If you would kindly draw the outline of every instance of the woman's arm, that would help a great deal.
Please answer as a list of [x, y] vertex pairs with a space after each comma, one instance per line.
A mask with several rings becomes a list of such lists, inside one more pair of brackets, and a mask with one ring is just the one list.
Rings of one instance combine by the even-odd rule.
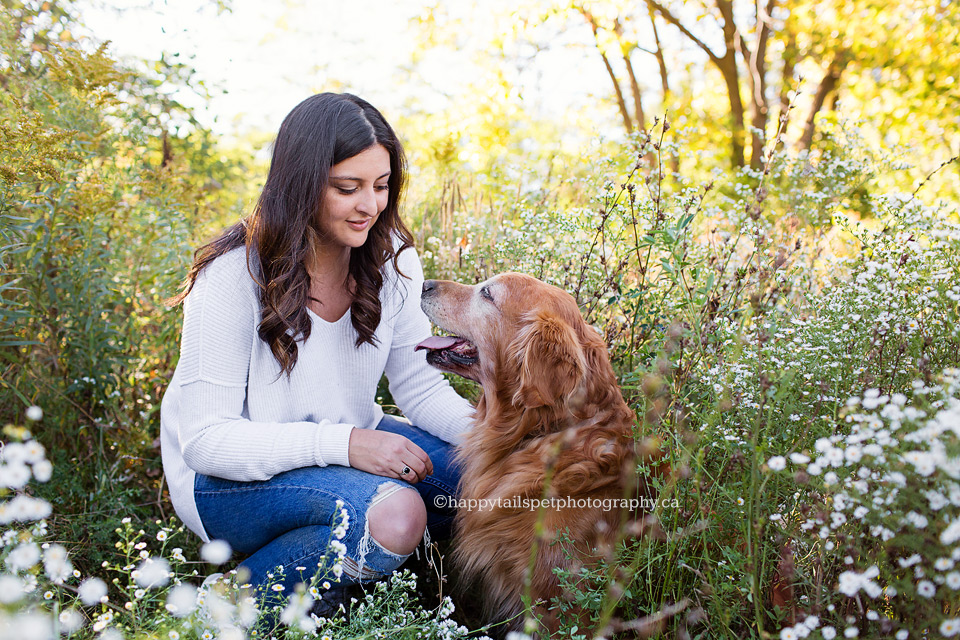
[[[280, 422], [252, 421], [246, 416], [245, 408], [252, 350], [262, 343], [256, 331], [260, 313], [255, 285], [247, 272], [245, 250], [239, 249], [220, 257], [203, 270], [186, 300], [178, 376], [181, 387], [178, 418], [181, 453], [187, 465], [199, 473], [241, 481], [264, 480], [284, 471], [306, 466], [348, 463], [348, 446], [352, 425], [332, 423], [328, 419], [317, 422]], [[277, 396], [278, 417], [287, 398]]]

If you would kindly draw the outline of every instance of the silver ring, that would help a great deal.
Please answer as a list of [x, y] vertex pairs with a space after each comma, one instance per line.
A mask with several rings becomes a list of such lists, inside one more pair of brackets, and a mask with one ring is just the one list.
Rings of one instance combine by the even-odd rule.
[[411, 470], [410, 467], [406, 466], [405, 465], [403, 469], [400, 474], [401, 475], [405, 475], [409, 474]]

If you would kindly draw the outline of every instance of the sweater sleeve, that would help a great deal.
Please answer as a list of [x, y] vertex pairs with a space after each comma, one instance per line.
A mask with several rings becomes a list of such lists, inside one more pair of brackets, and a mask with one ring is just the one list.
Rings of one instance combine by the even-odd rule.
[[409, 279], [392, 274], [391, 283], [396, 283], [399, 308], [393, 339], [385, 369], [391, 394], [404, 415], [419, 427], [448, 442], [456, 443], [462, 433], [471, 427], [473, 422], [473, 409], [468, 401], [457, 394], [442, 374], [427, 363], [425, 353], [415, 351], [416, 345], [431, 335], [430, 322], [419, 306], [424, 278], [421, 263], [413, 248], [401, 252], [398, 267]]
[[347, 465], [347, 447], [352, 426], [323, 420], [319, 422], [253, 422], [245, 416], [246, 394], [252, 350], [258, 339], [259, 306], [254, 283], [247, 272], [245, 250], [239, 249], [218, 258], [201, 272], [185, 302], [180, 364], [181, 384], [179, 440], [182, 454], [187, 465], [198, 473], [239, 481], [265, 480], [281, 472], [300, 467], [333, 464]]

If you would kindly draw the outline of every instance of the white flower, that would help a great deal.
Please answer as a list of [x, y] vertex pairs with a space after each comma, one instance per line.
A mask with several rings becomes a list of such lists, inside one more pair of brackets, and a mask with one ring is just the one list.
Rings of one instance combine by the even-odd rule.
[[838, 448], [832, 447], [824, 453], [826, 463], [833, 467], [838, 467], [842, 465], [844, 461], [844, 451]]
[[799, 453], [791, 453], [789, 457], [791, 462], [795, 464], [806, 464], [810, 462], [809, 456]]
[[767, 464], [770, 469], [774, 471], [782, 471], [786, 466], [786, 459], [782, 456], [774, 456], [768, 460]]
[[15, 576], [8, 574], [4, 574], [0, 576], [0, 603], [5, 604], [11, 604], [20, 600], [24, 596], [23, 582]]
[[105, 630], [98, 636], [97, 640], [124, 640], [124, 636], [118, 629], [114, 628], [110, 628]]
[[79, 585], [78, 594], [81, 600], [85, 605], [90, 606], [97, 604], [107, 595], [107, 586], [105, 582], [99, 578], [93, 577], [85, 580]]
[[905, 629], [900, 629], [895, 635], [896, 640], [906, 640], [909, 636], [909, 632]]
[[138, 585], [145, 588], [157, 587], [166, 585], [169, 580], [170, 574], [170, 567], [168, 562], [162, 558], [150, 558], [145, 560], [139, 565], [138, 569], [131, 573]]
[[50, 504], [43, 500], [23, 495], [19, 495], [5, 503], [0, 503], [0, 524], [7, 524], [14, 521], [25, 522], [29, 521], [40, 520], [49, 516], [52, 511]]
[[940, 540], [942, 544], [949, 546], [960, 540], [960, 518], [957, 518], [947, 527], [940, 533]]
[[167, 540], [168, 536], [168, 534], [166, 530], [160, 530], [156, 535], [157, 540], [162, 542]]
[[39, 482], [44, 483], [50, 480], [53, 468], [52, 464], [46, 460], [41, 460], [34, 463], [32, 469], [34, 478]]
[[827, 626], [821, 629], [821, 634], [824, 640], [833, 640], [836, 636], [836, 631], [834, 627], [830, 626]]
[[792, 627], [787, 627], [782, 629], [779, 636], [781, 640], [797, 640], [798, 636]]
[[40, 549], [35, 543], [30, 542], [26, 543], [22, 543], [13, 549], [6, 558], [6, 563], [13, 572], [17, 572], [29, 569], [39, 562], [41, 555]]
[[19, 489], [24, 487], [29, 482], [30, 476], [30, 469], [22, 462], [17, 461], [8, 464], [0, 463], [0, 487], [5, 487], [13, 489]]
[[936, 588], [934, 584], [928, 580], [921, 580], [917, 585], [917, 594], [925, 598], [932, 598], [935, 594]]
[[24, 443], [25, 461], [31, 464], [33, 464], [45, 459], [45, 449], [40, 443], [34, 440], [31, 440]]
[[65, 548], [58, 544], [53, 544], [46, 548], [43, 553], [44, 559], [44, 566], [47, 576], [56, 584], [60, 584], [72, 575], [73, 567], [67, 557], [67, 553]]
[[169, 591], [165, 608], [176, 617], [184, 617], [188, 615], [196, 608], [198, 591], [194, 586], [187, 584], [180, 584]]
[[28, 420], [35, 421], [40, 421], [43, 417], [43, 411], [41, 407], [34, 405], [27, 408], [25, 413]]
[[231, 547], [226, 541], [220, 540], [213, 540], [203, 545], [199, 554], [203, 560], [211, 564], [218, 565], [226, 563], [229, 559], [232, 553]]
[[940, 634], [946, 637], [951, 637], [960, 634], [960, 618], [955, 618], [953, 619], [948, 619], [943, 621], [939, 627]]
[[948, 557], [942, 557], [935, 560], [934, 567], [937, 571], [941, 571], [941, 572], [950, 570], [955, 565], [955, 561]]
[[901, 568], [908, 568], [918, 563], [922, 560], [921, 556], [918, 554], [914, 554], [909, 557], [905, 559], [898, 559], [897, 562]]
[[857, 628], [853, 627], [847, 627], [844, 632], [844, 638], [855, 638], [859, 636], [859, 632]]
[[956, 590], [960, 589], [960, 572], [953, 571], [945, 576], [945, 584], [951, 589]]
[[75, 609], [70, 608], [60, 613], [59, 618], [61, 627], [61, 631], [69, 635], [80, 629], [85, 624], [85, 618]]

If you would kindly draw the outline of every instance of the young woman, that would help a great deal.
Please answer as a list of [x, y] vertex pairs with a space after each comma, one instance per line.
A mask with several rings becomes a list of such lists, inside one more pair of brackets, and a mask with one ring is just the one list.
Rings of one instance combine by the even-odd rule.
[[[286, 117], [279, 130], [266, 183], [252, 215], [197, 251], [182, 294], [173, 300], [185, 302], [180, 359], [161, 408], [162, 458], [173, 504], [184, 523], [204, 540], [222, 539], [247, 557], [242, 563], [255, 587], [278, 581], [287, 593], [316, 573], [343, 505], [349, 518], [341, 584], [371, 580], [390, 573], [414, 551], [426, 532], [443, 535], [454, 514], [443, 507], [459, 480], [449, 443], [470, 426], [471, 408], [414, 349], [431, 331], [418, 303], [424, 276], [408, 230], [400, 219], [398, 207], [404, 183], [404, 154], [394, 131], [374, 107], [353, 95], [319, 94], [304, 100]], [[415, 425], [383, 414], [374, 397], [384, 372], [396, 404]]]

